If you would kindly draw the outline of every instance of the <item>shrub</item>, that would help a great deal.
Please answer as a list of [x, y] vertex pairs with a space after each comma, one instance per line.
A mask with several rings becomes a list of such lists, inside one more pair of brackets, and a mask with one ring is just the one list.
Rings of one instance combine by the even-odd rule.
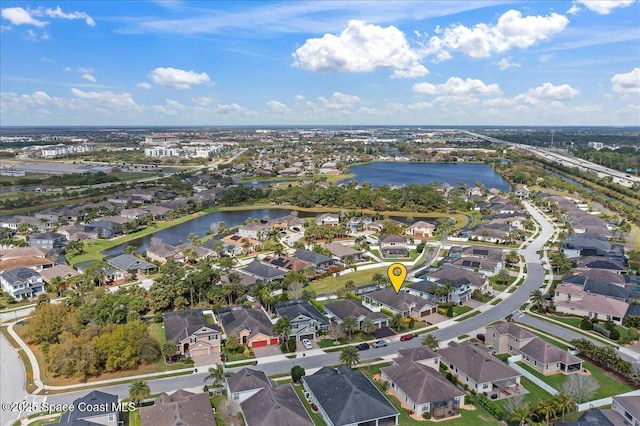
[[620, 336], [618, 340], [618, 342], [619, 344], [624, 345], [632, 343], [634, 341], [628, 336]]
[[296, 343], [297, 343], [295, 338], [290, 338], [287, 343], [288, 345], [288, 351], [291, 352], [295, 352], [296, 350]]
[[593, 330], [593, 325], [591, 321], [587, 318], [585, 318], [581, 321], [580, 326], [580, 328], [584, 330]]
[[620, 334], [618, 330], [614, 328], [614, 329], [610, 331], [609, 338], [612, 340], [616, 341], [620, 338]]
[[630, 327], [628, 330], [628, 335], [631, 340], [636, 340], [640, 339], [640, 333], [637, 328], [633, 327]]
[[408, 328], [410, 329], [414, 329], [415, 325], [415, 320], [412, 318], [411, 318], [408, 324]]
[[609, 338], [611, 332], [604, 327], [599, 324], [594, 323], [593, 326], [593, 330], [608, 338]]
[[453, 307], [452, 306], [448, 306], [446, 312], [446, 316], [449, 317], [453, 317], [454, 313], [453, 311]]
[[423, 412], [422, 417], [427, 420], [431, 419], [431, 413], [427, 412]]

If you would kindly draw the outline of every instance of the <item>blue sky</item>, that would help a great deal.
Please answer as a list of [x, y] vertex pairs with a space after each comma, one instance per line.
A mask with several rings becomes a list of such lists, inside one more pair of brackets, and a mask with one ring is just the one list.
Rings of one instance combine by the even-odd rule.
[[5, 126], [16, 125], [367, 125], [640, 125], [640, 2], [632, 0], [574, 1], [358, 1], [232, 1], [45, 1], [2, 1], [0, 24], [0, 123]]

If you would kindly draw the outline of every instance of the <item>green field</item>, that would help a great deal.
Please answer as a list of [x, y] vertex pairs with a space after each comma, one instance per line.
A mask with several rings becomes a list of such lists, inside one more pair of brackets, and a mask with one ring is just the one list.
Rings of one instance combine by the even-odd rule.
[[316, 280], [311, 282], [308, 286], [318, 294], [334, 293], [338, 289], [343, 288], [346, 282], [350, 280], [354, 281], [355, 285], [358, 286], [372, 283], [372, 279], [375, 274], [379, 273], [386, 276], [387, 267], [381, 267], [364, 270], [361, 270], [337, 277], [329, 277]]

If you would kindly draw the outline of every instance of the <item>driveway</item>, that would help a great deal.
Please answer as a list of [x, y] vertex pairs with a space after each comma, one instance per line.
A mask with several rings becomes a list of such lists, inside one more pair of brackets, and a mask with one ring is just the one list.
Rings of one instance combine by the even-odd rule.
[[279, 345], [271, 345], [269, 346], [254, 348], [253, 347], [253, 351], [256, 357], [257, 358], [273, 356], [278, 355], [282, 355], [282, 353]]
[[220, 353], [215, 352], [217, 353], [191, 356], [194, 361], [194, 366], [197, 367], [208, 366], [221, 363]]

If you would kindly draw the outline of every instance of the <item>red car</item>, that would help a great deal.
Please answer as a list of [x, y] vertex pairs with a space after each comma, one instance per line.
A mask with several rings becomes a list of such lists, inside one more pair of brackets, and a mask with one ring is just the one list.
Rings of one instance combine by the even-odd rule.
[[400, 341], [406, 341], [414, 339], [412, 334], [405, 334], [400, 337]]

